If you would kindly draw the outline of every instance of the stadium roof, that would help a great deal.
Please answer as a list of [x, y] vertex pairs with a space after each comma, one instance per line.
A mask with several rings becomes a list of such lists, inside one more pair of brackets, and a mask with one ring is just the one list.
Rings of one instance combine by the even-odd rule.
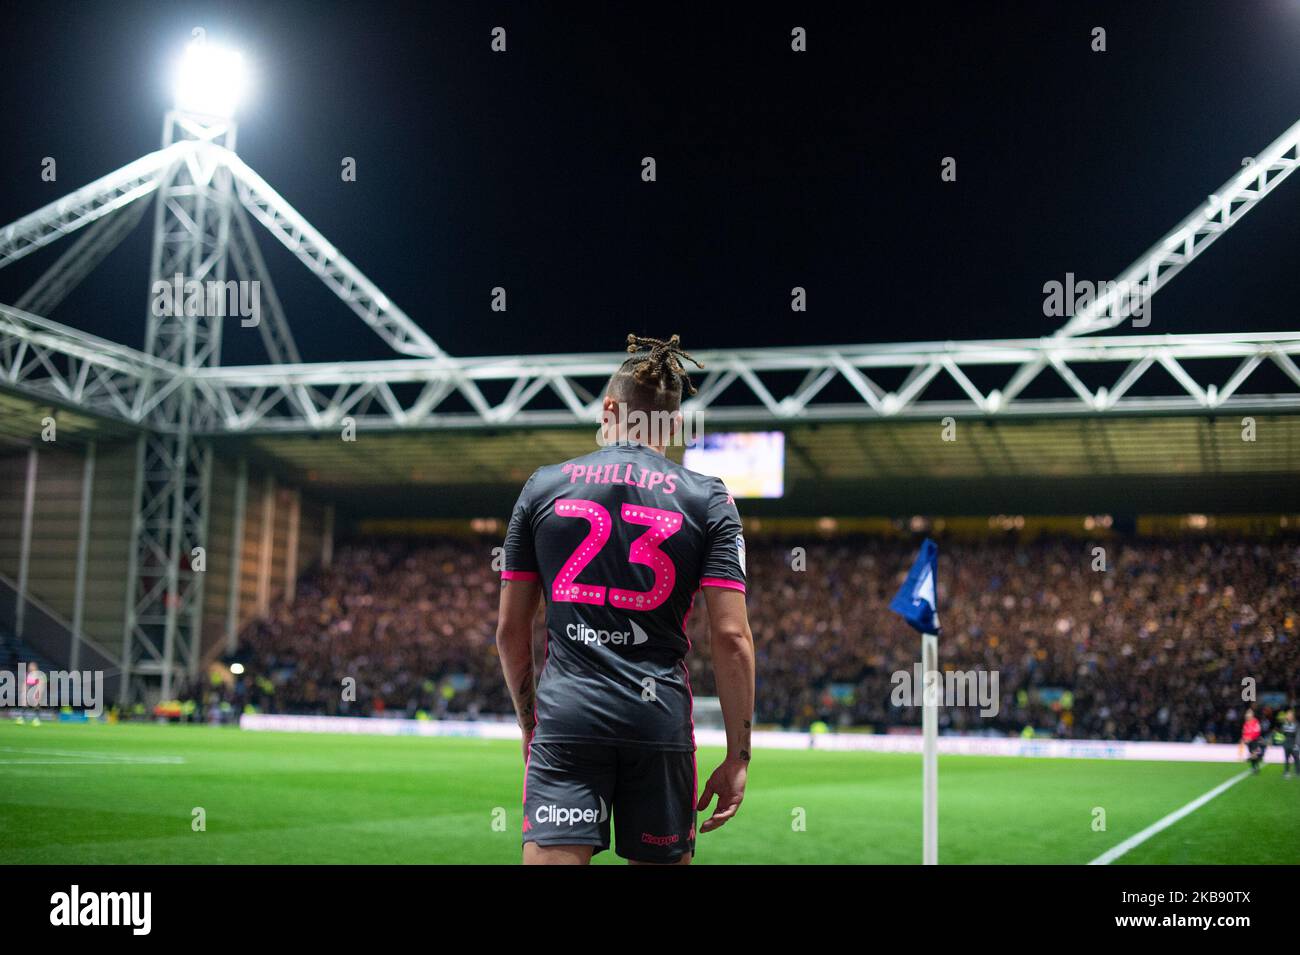
[[[1243, 440], [1240, 418], [1200, 416], [973, 420], [957, 422], [957, 441], [944, 442], [939, 422], [903, 421], [825, 423], [791, 426], [786, 430], [786, 497], [780, 501], [747, 501], [745, 511], [757, 514], [857, 514], [1274, 512], [1300, 509], [1300, 416], [1255, 416], [1255, 441]], [[219, 439], [218, 455], [228, 459], [241, 455], [323, 500], [334, 501], [359, 515], [503, 516], [523, 482], [537, 466], [582, 455], [595, 448], [595, 428], [505, 429], [483, 432], [363, 433], [352, 443], [333, 435], [262, 435]], [[40, 443], [36, 423], [53, 409], [19, 396], [0, 395], [0, 442], [11, 447]], [[60, 442], [117, 441], [130, 436], [128, 426], [54, 408]]]
[[[746, 502], [747, 513], [944, 513], [1128, 511], [1263, 511], [1300, 506], [1300, 416], [1256, 417], [1255, 441], [1243, 441], [1240, 418], [1181, 417], [1025, 419], [957, 422], [957, 440], [943, 441], [939, 422], [897, 421], [797, 425], [786, 429], [786, 499]], [[534, 467], [582, 455], [596, 448], [594, 429], [534, 429], [496, 432], [362, 435], [354, 445], [333, 437], [259, 436], [246, 441], [247, 453], [321, 495], [366, 512], [503, 514]]]
[[0, 446], [26, 446], [33, 441], [39, 444], [43, 417], [52, 416], [57, 424], [57, 440], [68, 440], [77, 443], [93, 440], [110, 440], [126, 437], [136, 433], [130, 424], [91, 413], [86, 413], [63, 406], [38, 401], [30, 397], [0, 390]]
[[[796, 424], [786, 427], [786, 499], [745, 502], [750, 513], [1070, 513], [1117, 511], [1213, 513], [1288, 510], [1300, 507], [1300, 415], [1255, 415], [1255, 441], [1244, 440], [1241, 416], [1143, 416], [958, 419], [955, 441], [944, 441], [939, 420], [889, 420]], [[422, 432], [360, 432], [353, 443], [333, 433], [229, 436], [216, 439], [219, 457], [245, 456], [286, 480], [360, 514], [502, 515], [534, 468], [585, 454], [597, 447], [595, 426], [568, 427]], [[24, 396], [0, 393], [0, 441], [11, 446], [39, 443], [40, 419], [53, 414], [60, 442], [115, 441], [129, 437], [134, 430], [123, 422], [44, 404]], [[669, 452], [680, 461], [681, 448]]]

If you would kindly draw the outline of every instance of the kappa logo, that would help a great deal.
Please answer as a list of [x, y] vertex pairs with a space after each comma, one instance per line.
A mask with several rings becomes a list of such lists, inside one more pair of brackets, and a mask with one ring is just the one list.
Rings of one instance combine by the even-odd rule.
[[648, 641], [648, 635], [635, 621], [629, 620], [630, 631], [612, 631], [593, 628], [580, 621], [567, 626], [566, 633], [570, 640], [588, 645], [615, 646], [642, 645]]
[[644, 831], [641, 835], [641, 841], [646, 844], [661, 846], [670, 846], [678, 842], [680, 837], [676, 834], [664, 835], [655, 835]]
[[571, 826], [581, 823], [604, 823], [608, 818], [608, 808], [602, 797], [598, 797], [599, 801], [599, 809], [587, 808], [565, 807], [552, 804], [539, 807], [534, 813], [534, 817], [539, 825], [549, 824], [559, 826], [566, 825]]

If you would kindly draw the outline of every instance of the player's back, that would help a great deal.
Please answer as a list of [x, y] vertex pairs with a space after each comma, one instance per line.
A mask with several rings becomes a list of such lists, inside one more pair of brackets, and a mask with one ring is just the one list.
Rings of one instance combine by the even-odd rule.
[[616, 444], [565, 463], [540, 468], [527, 483], [512, 516], [506, 544], [506, 578], [536, 577], [547, 601], [548, 654], [538, 681], [535, 741], [568, 742], [613, 741], [667, 748], [693, 749], [689, 679], [683, 658], [689, 647], [683, 623], [702, 584], [744, 589], [743, 536], [734, 503], [720, 480], [698, 474], [639, 444]]

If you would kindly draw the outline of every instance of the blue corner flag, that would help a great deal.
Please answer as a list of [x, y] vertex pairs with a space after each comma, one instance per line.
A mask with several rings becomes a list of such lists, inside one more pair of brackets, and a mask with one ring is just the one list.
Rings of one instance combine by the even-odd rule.
[[928, 538], [923, 543], [917, 558], [900, 590], [890, 603], [889, 608], [899, 614], [911, 627], [924, 634], [936, 634], [940, 632], [937, 611], [936, 580], [938, 548], [934, 541]]

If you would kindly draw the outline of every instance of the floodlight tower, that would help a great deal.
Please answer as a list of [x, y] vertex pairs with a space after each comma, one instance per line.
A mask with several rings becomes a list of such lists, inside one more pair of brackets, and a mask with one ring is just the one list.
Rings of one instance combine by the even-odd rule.
[[[219, 364], [224, 310], [215, 305], [229, 300], [225, 287], [233, 198], [231, 170], [210, 146], [235, 147], [234, 109], [246, 82], [240, 55], [213, 45], [198, 31], [174, 69], [175, 104], [164, 118], [162, 146], [190, 139], [199, 144], [162, 173], [156, 197], [145, 351], [190, 371]], [[139, 699], [141, 686], [132, 678], [159, 679], [162, 699], [171, 699], [185, 677], [196, 678], [200, 664], [205, 546], [212, 461], [211, 444], [191, 439], [194, 409], [193, 382], [186, 376], [158, 407], [158, 427], [143, 432], [138, 440], [132, 552], [128, 568], [127, 615], [122, 662], [122, 697]]]

